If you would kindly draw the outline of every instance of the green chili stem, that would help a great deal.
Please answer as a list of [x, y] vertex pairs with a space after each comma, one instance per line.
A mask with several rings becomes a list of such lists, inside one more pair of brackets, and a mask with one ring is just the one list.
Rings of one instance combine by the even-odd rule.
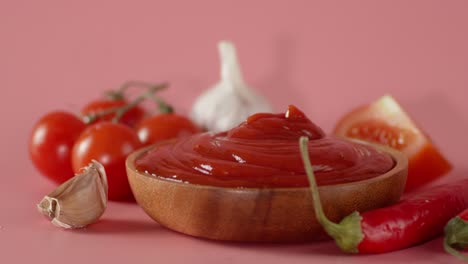
[[468, 255], [465, 255], [456, 249], [462, 249], [468, 247], [468, 222], [465, 220], [460, 218], [460, 216], [456, 216], [449, 221], [446, 225], [444, 229], [445, 236], [443, 244], [445, 251], [450, 254], [463, 260], [468, 261]]
[[321, 224], [324, 229], [330, 236], [334, 238], [338, 246], [345, 252], [356, 253], [358, 252], [358, 246], [364, 237], [361, 227], [361, 223], [362, 217], [358, 212], [354, 212], [341, 220], [340, 223], [335, 223], [329, 220], [325, 214], [321, 202], [319, 192], [309, 155], [308, 146], [308, 138], [304, 136], [299, 139], [301, 155], [303, 161], [306, 174], [308, 178], [313, 201], [314, 210], [317, 221]]
[[315, 212], [317, 219], [320, 223], [320, 224], [329, 226], [332, 228], [338, 225], [337, 224], [329, 220], [326, 216], [323, 210], [319, 193], [318, 185], [317, 185], [312, 165], [310, 160], [308, 148], [308, 141], [309, 141], [307, 137], [304, 136], [300, 138], [300, 145], [301, 155], [309, 182], [309, 186], [313, 199], [313, 203]]
[[468, 256], [463, 254], [462, 253], [451, 246], [447, 238], [445, 238], [443, 244], [445, 251], [450, 254], [461, 259], [461, 260], [468, 261]]

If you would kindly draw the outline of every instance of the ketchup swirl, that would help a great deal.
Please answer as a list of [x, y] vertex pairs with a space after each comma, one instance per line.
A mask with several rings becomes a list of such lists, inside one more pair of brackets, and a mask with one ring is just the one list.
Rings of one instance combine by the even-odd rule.
[[211, 133], [204, 133], [158, 145], [136, 160], [136, 169], [158, 177], [189, 183], [225, 187], [303, 187], [308, 186], [308, 182], [300, 155], [298, 140], [301, 136], [307, 136], [309, 140], [309, 152], [318, 185], [328, 185], [358, 181], [375, 177], [389, 171], [394, 165], [392, 158], [388, 155], [377, 150], [372, 147], [328, 136], [317, 126], [308, 119], [300, 110], [290, 105], [285, 114], [273, 114], [261, 113], [250, 116], [247, 120], [229, 131], [215, 134]]

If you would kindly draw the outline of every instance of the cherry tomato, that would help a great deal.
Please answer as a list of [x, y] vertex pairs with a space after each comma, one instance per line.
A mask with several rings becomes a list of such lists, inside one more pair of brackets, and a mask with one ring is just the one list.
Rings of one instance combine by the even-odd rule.
[[196, 133], [201, 132], [200, 128], [195, 125], [192, 121], [185, 117], [174, 113], [170, 113], [168, 114], [162, 114], [150, 117], [141, 121], [135, 128], [137, 132], [138, 136], [140, 140], [144, 145], [148, 145], [153, 144], [157, 142], [174, 138], [186, 136]]
[[387, 145], [401, 151], [407, 155], [409, 160], [408, 176], [406, 186], [406, 191], [411, 190], [430, 182], [451, 170], [452, 166], [434, 145], [430, 139], [411, 119], [396, 101], [390, 96], [385, 96], [369, 105], [360, 107], [346, 115], [339, 121], [335, 129], [334, 133], [341, 136], [360, 139], [382, 144]]
[[29, 151], [31, 159], [36, 168], [46, 177], [58, 183], [62, 183], [74, 176], [71, 161], [71, 150], [74, 143], [86, 126], [78, 117], [70, 113], [61, 111], [56, 111], [43, 116], [35, 125], [32, 132], [29, 143]]
[[[124, 106], [129, 103], [125, 100], [121, 99], [102, 99], [100, 100], [92, 101], [86, 105], [82, 108], [81, 113], [84, 116], [90, 114], [95, 114], [101, 112], [101, 111]], [[120, 118], [119, 122], [127, 125], [131, 127], [137, 124], [140, 120], [144, 118], [145, 112], [141, 107], [135, 106], [129, 110]], [[115, 116], [115, 114], [109, 114], [97, 119], [96, 122], [104, 121], [108, 121], [112, 120]]]
[[114, 200], [128, 200], [133, 198], [132, 193], [127, 178], [125, 164], [126, 157], [132, 152], [142, 145], [133, 129], [120, 123], [108, 122], [100, 122], [90, 126], [80, 135], [72, 149], [72, 165], [74, 170], [78, 171], [83, 167], [90, 163], [93, 159], [99, 162], [104, 166], [108, 178], [109, 192], [109, 199]]

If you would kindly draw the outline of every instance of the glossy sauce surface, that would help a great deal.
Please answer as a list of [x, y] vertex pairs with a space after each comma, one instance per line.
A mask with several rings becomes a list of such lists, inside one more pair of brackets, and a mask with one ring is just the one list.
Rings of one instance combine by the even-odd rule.
[[155, 176], [188, 183], [226, 187], [303, 187], [308, 186], [308, 182], [300, 155], [298, 139], [302, 136], [309, 136], [309, 150], [318, 185], [328, 185], [358, 181], [378, 176], [390, 170], [394, 165], [392, 158], [385, 153], [377, 151], [373, 147], [326, 136], [322, 130], [308, 119], [300, 110], [290, 105], [285, 114], [272, 114], [262, 113], [253, 115], [244, 122], [229, 131], [215, 134], [209, 133], [199, 134], [172, 142], [158, 145], [136, 160], [136, 167], [138, 171], [145, 172]]

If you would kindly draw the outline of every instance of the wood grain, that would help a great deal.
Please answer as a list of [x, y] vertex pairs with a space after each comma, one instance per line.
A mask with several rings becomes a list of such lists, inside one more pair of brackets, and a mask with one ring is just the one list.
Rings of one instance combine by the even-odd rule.
[[[173, 230], [190, 235], [209, 239], [234, 241], [271, 242], [297, 242], [319, 240], [326, 237], [322, 229], [315, 219], [311, 195], [308, 188], [229, 188], [179, 183], [152, 176], [136, 171], [134, 164], [135, 159], [144, 154], [150, 148], [144, 148], [133, 153], [128, 157], [126, 163], [129, 182], [137, 202], [151, 218], [162, 225]], [[320, 195], [326, 215], [333, 221], [338, 221], [345, 216], [356, 210], [361, 212], [372, 209], [389, 205], [398, 201], [404, 189], [407, 172], [407, 159], [403, 154], [392, 149], [380, 146], [374, 146], [382, 151], [389, 153], [395, 161], [395, 167], [387, 173], [371, 179], [352, 183], [323, 186], [319, 187]]]

